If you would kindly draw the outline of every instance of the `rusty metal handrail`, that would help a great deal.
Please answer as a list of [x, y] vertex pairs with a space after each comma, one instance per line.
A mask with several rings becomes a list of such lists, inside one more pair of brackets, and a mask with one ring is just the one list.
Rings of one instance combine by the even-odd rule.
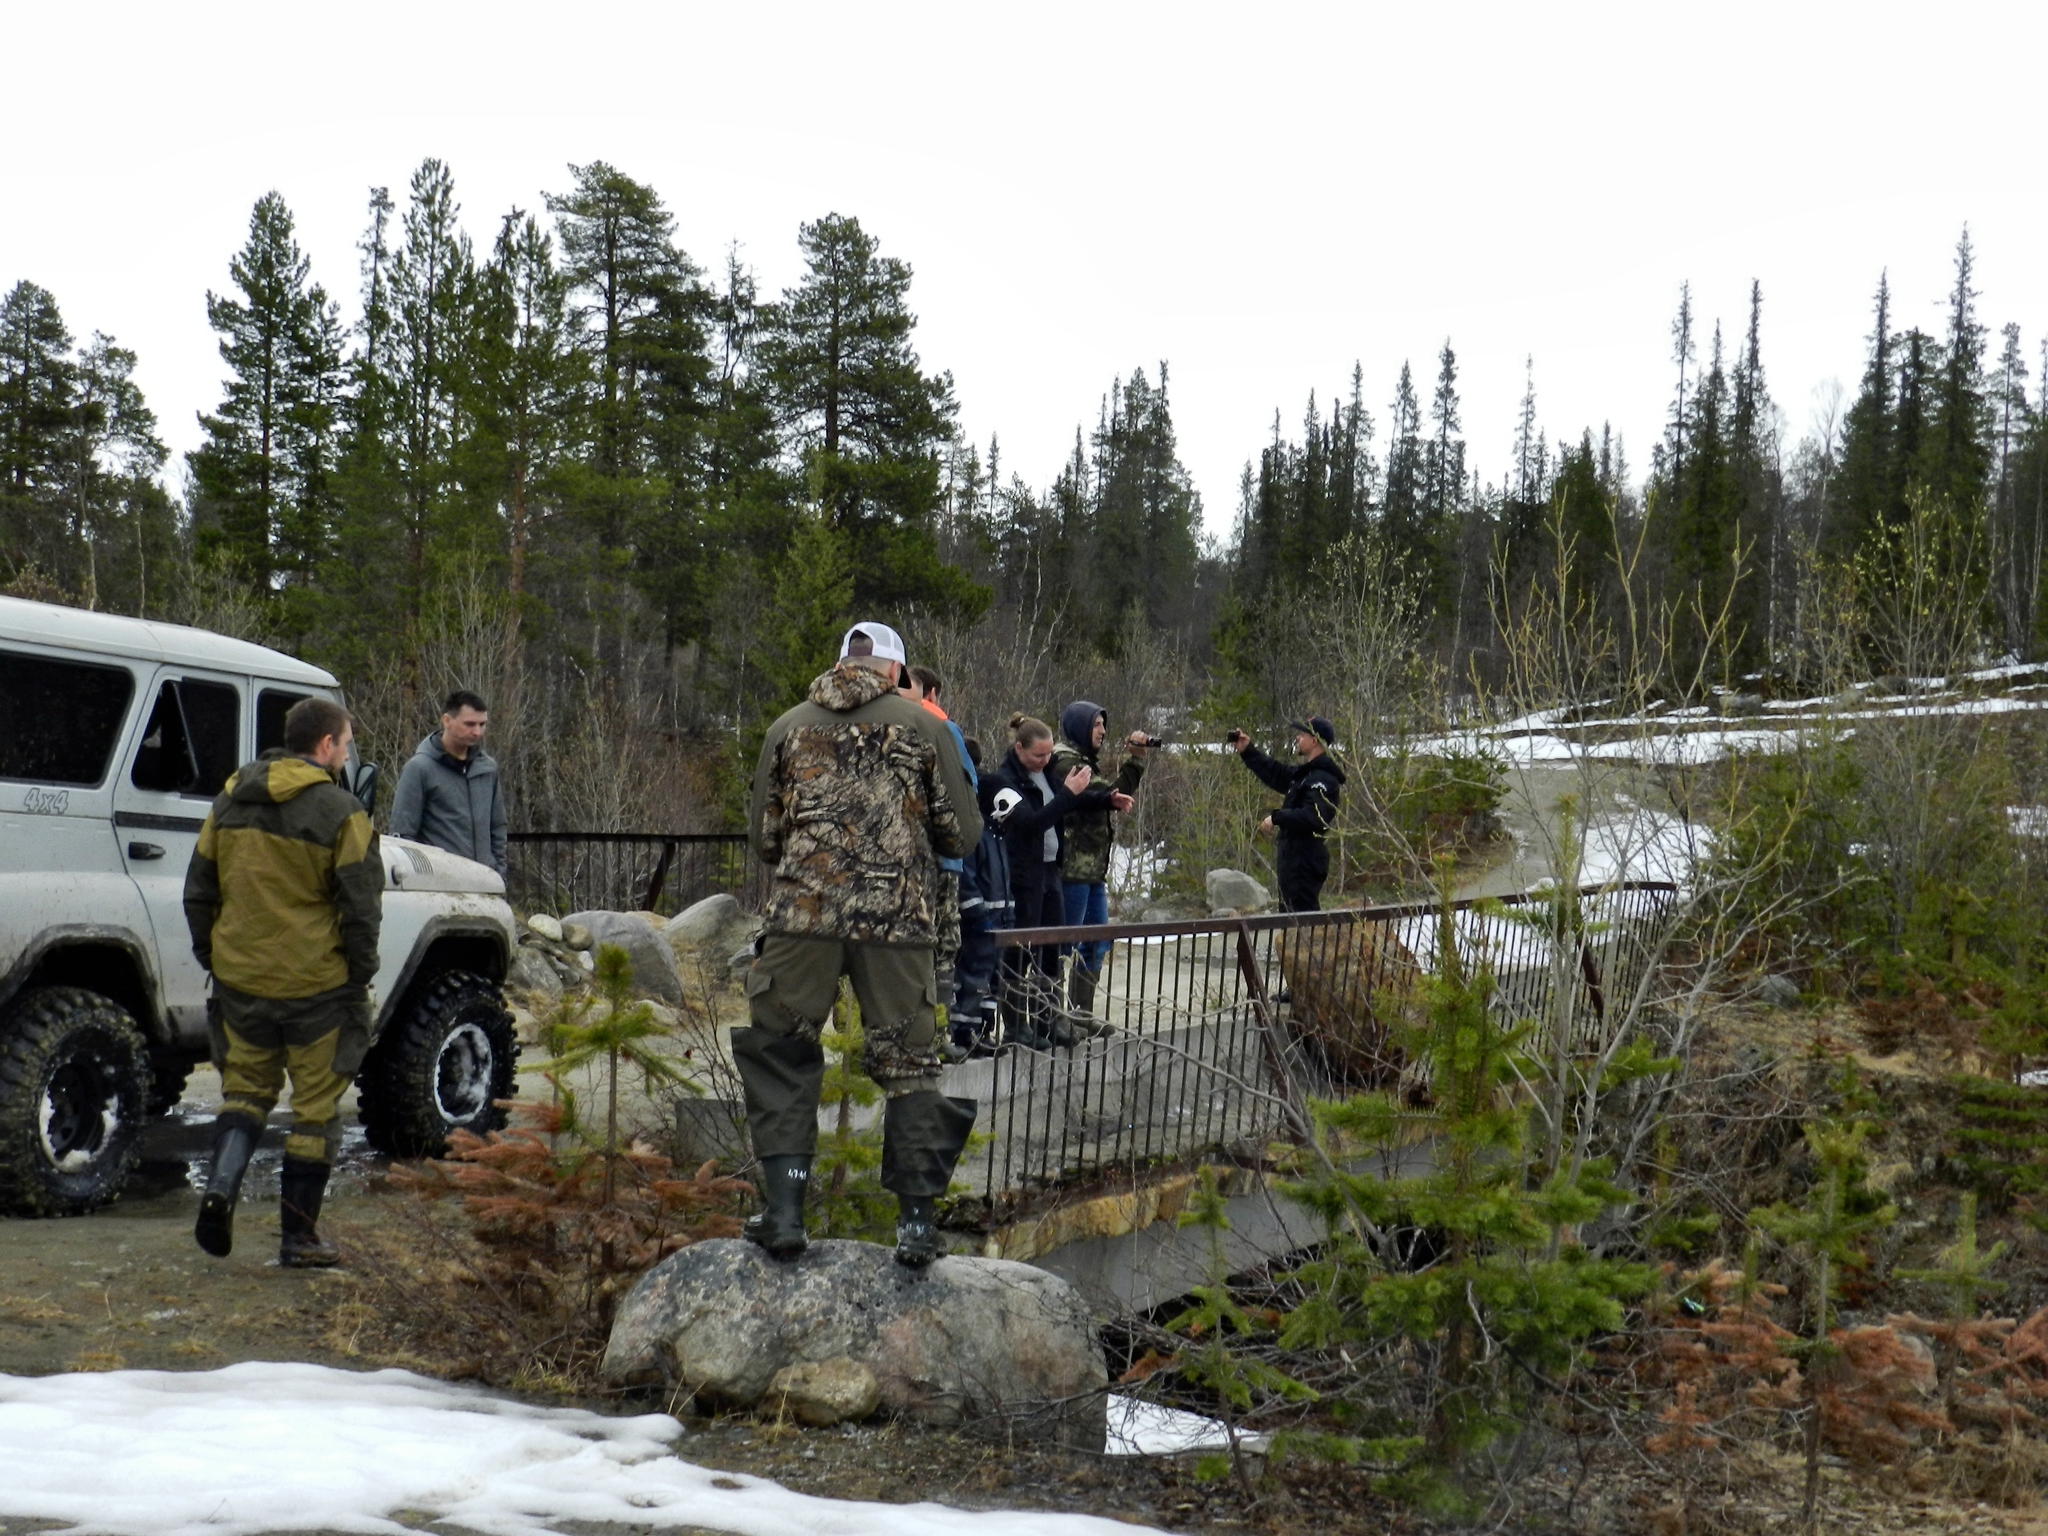
[[[1210, 934], [1247, 934], [1365, 922], [1381, 923], [1434, 915], [1442, 909], [1436, 901], [1419, 901], [1330, 910], [1155, 922], [1044, 926], [995, 930], [997, 946], [1032, 946]], [[1677, 884], [1667, 881], [1626, 881], [1580, 887], [1580, 898], [1638, 891], [1677, 894]], [[1551, 894], [1522, 892], [1509, 895], [1461, 898], [1452, 902], [1452, 911], [1465, 911], [1488, 905], [1519, 906], [1553, 900]]]

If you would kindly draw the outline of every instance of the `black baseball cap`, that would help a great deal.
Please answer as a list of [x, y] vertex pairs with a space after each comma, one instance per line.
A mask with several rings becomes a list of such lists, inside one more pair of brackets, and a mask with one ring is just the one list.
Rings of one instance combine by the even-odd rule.
[[1327, 746], [1334, 745], [1336, 733], [1334, 726], [1328, 719], [1320, 716], [1310, 716], [1306, 722], [1298, 721], [1289, 721], [1291, 728], [1297, 731], [1313, 734]]

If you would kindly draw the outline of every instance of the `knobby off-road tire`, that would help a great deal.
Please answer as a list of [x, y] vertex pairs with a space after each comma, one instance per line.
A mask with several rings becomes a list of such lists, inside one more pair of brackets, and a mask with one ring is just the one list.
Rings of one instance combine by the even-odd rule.
[[0, 1209], [36, 1216], [76, 1215], [113, 1202], [135, 1168], [153, 1080], [146, 1043], [129, 1012], [103, 996], [79, 988], [52, 987], [33, 990], [0, 1015]]
[[417, 986], [367, 1056], [358, 1083], [358, 1115], [367, 1139], [375, 1149], [400, 1157], [440, 1156], [446, 1152], [449, 1134], [457, 1128], [479, 1134], [504, 1126], [507, 1112], [495, 1102], [513, 1096], [519, 1049], [511, 1017], [495, 984], [474, 973], [449, 970]]

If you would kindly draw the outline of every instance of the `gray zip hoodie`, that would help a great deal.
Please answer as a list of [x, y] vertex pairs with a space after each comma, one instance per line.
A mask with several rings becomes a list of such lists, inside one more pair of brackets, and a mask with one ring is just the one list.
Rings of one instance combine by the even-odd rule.
[[480, 746], [469, 753], [466, 773], [445, 755], [438, 731], [425, 737], [401, 773], [387, 828], [391, 836], [421, 841], [505, 873], [508, 817], [496, 762]]

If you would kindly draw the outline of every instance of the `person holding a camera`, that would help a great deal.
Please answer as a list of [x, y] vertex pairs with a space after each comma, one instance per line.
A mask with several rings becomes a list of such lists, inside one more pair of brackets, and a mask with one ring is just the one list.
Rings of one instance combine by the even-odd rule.
[[1306, 722], [1290, 722], [1296, 733], [1295, 750], [1304, 761], [1290, 768], [1253, 746], [1249, 734], [1233, 728], [1225, 744], [1239, 753], [1246, 767], [1267, 786], [1283, 796], [1282, 806], [1259, 823], [1259, 833], [1276, 837], [1276, 865], [1282, 911], [1319, 911], [1321, 890], [1328, 874], [1329, 860], [1324, 838], [1336, 819], [1340, 792], [1346, 776], [1330, 752], [1336, 735], [1333, 724], [1322, 716], [1310, 716]]
[[[1151, 740], [1142, 732], [1132, 732], [1126, 740], [1127, 755], [1112, 784], [1096, 783], [1082, 793], [1062, 825], [1060, 871], [1063, 893], [1063, 919], [1068, 926], [1107, 924], [1107, 879], [1114, 836], [1111, 813], [1131, 810]], [[1056, 780], [1080, 766], [1100, 779], [1099, 753], [1107, 734], [1107, 714], [1098, 704], [1083, 700], [1070, 703], [1061, 714], [1062, 739], [1053, 756], [1051, 771]], [[1068, 985], [1069, 1027], [1082, 1037], [1103, 1033], [1106, 1027], [1093, 1020], [1093, 1004], [1108, 944], [1093, 942], [1076, 946]]]

